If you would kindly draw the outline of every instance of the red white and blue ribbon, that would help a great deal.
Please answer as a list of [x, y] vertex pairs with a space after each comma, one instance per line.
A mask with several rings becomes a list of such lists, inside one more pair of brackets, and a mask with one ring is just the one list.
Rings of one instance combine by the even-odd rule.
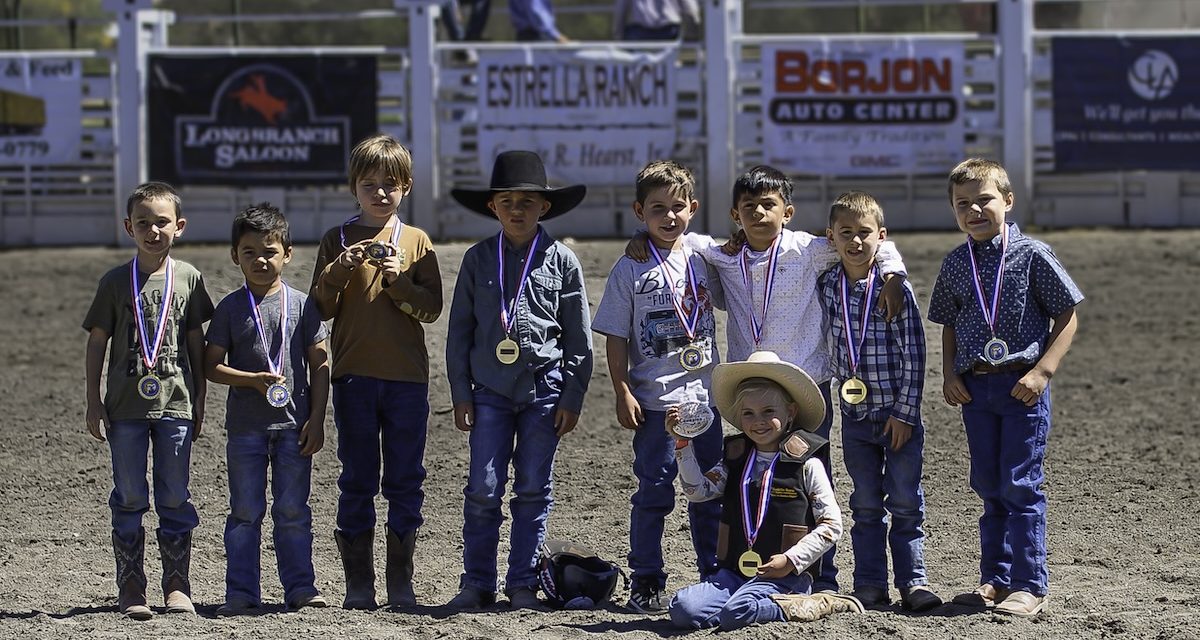
[[131, 295], [135, 310], [135, 323], [139, 333], [140, 355], [148, 371], [153, 372], [155, 368], [155, 364], [163, 343], [173, 300], [174, 276], [174, 260], [168, 257], [166, 261], [165, 274], [165, 281], [162, 298], [161, 307], [155, 329], [154, 342], [150, 342], [146, 326], [143, 307], [138, 286], [138, 260], [136, 255], [132, 261], [130, 282], [131, 286]]
[[754, 523], [751, 522], [749, 498], [749, 489], [752, 478], [752, 473], [758, 453], [752, 453], [748, 456], [742, 476], [740, 494], [744, 531], [748, 546], [752, 548], [757, 538], [765, 517], [770, 498], [771, 488], [775, 466], [780, 454], [776, 452], [763, 474], [761, 481], [757, 512]]
[[271, 357], [271, 347], [266, 337], [264, 326], [256, 301], [248, 286], [243, 286], [249, 299], [252, 315], [258, 335], [267, 356], [268, 368], [273, 375], [280, 375], [283, 370], [284, 358], [287, 343], [288, 315], [289, 294], [287, 284], [282, 284], [280, 292], [280, 331], [281, 337], [279, 353], [277, 358]]
[[[345, 231], [346, 227], [356, 222], [361, 218], [361, 213], [348, 219], [340, 226], [339, 231], [340, 243], [343, 249], [348, 248]], [[394, 224], [390, 238], [390, 242], [393, 246], [397, 246], [403, 225], [399, 218], [395, 216]]]
[[507, 336], [511, 336], [515, 324], [517, 303], [524, 290], [527, 279], [532, 268], [533, 258], [542, 235], [540, 228], [529, 246], [522, 271], [517, 286], [517, 291], [510, 303], [507, 298], [505, 292], [505, 282], [506, 278], [505, 265], [504, 236], [503, 231], [497, 235], [498, 264], [500, 300], [500, 320]]
[[689, 341], [694, 341], [700, 317], [700, 300], [697, 287], [697, 279], [688, 253], [681, 248], [685, 264], [685, 287], [690, 288], [692, 299], [694, 303], [690, 314], [685, 312], [683, 306], [684, 296], [676, 290], [676, 276], [674, 270], [651, 241], [647, 240], [649, 248], [661, 270], [671, 293], [673, 306]]
[[761, 319], [755, 315], [751, 286], [749, 260], [749, 245], [744, 245], [740, 258], [739, 265], [744, 286], [751, 292], [750, 301], [751, 328], [756, 347], [761, 343], [764, 329], [767, 312], [772, 295], [780, 244], [781, 236], [777, 236], [769, 250], [770, 257], [767, 266], [761, 310], [762, 308]]
[[876, 267], [872, 266], [867, 277], [867, 284], [862, 303], [860, 328], [857, 339], [855, 339], [849, 311], [849, 291], [848, 277], [843, 269], [841, 276], [840, 285], [842, 312], [845, 331], [843, 332], [846, 344], [850, 370], [852, 377], [856, 374], [862, 347], [865, 341], [872, 303], [872, 297], [874, 292]]
[[985, 300], [977, 262], [971, 242], [968, 237], [967, 245], [972, 271], [974, 288], [979, 306], [986, 322], [991, 330], [992, 336], [996, 335], [996, 324], [998, 313], [998, 305], [1002, 288], [1003, 272], [1005, 264], [1008, 245], [1008, 225], [1002, 225], [1001, 236], [1001, 253], [996, 275], [990, 311]]

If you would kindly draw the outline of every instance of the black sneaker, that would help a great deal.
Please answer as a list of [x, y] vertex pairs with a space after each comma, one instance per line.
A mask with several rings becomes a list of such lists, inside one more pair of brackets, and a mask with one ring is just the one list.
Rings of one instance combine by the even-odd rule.
[[636, 582], [633, 587], [630, 597], [625, 608], [634, 612], [645, 614], [661, 614], [667, 610], [662, 600], [662, 589], [654, 582]]

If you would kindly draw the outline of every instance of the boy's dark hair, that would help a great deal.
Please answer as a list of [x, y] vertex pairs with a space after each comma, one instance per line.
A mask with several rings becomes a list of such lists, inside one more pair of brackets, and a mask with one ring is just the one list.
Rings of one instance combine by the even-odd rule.
[[792, 204], [792, 183], [786, 175], [777, 169], [768, 165], [757, 165], [738, 177], [734, 185], [732, 195], [732, 207], [736, 209], [741, 198], [746, 195], [759, 196], [773, 192], [779, 192], [785, 206]]
[[1005, 169], [999, 162], [982, 158], [968, 158], [960, 163], [950, 172], [948, 183], [948, 195], [953, 196], [953, 186], [975, 181], [984, 182], [991, 182], [1003, 196], [1011, 196], [1013, 193], [1010, 179]]
[[672, 194], [677, 195], [689, 201], [693, 200], [695, 195], [695, 179], [693, 173], [686, 167], [672, 160], [657, 160], [649, 163], [639, 173], [636, 180], [636, 201], [643, 204], [651, 191], [665, 187], [669, 189]]
[[173, 187], [165, 182], [152, 181], [138, 185], [129, 195], [126, 206], [126, 219], [131, 218], [133, 209], [137, 204], [148, 201], [161, 199], [169, 201], [173, 206], [177, 220], [182, 217], [182, 207], [181, 198]]
[[360, 141], [351, 152], [348, 176], [351, 192], [356, 193], [358, 180], [375, 171], [382, 170], [387, 177], [395, 180], [398, 186], [407, 191], [413, 184], [413, 167], [410, 153], [395, 137], [385, 134], [376, 134]]
[[237, 250], [241, 238], [247, 233], [260, 233], [268, 240], [278, 240], [286, 250], [292, 246], [288, 221], [280, 210], [268, 202], [261, 202], [250, 206], [240, 211], [233, 221], [231, 242], [233, 250]]
[[830, 229], [834, 228], [838, 216], [845, 212], [858, 216], [868, 215], [872, 216], [877, 225], [881, 228], [885, 227], [883, 208], [872, 195], [863, 191], [849, 191], [839, 195], [831, 205], [828, 225]]

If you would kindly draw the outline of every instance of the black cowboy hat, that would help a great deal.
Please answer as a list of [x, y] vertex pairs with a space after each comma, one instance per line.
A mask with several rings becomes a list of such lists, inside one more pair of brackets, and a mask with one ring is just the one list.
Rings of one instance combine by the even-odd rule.
[[525, 191], [541, 193], [552, 205], [541, 220], [546, 220], [568, 212], [582, 201], [586, 193], [586, 186], [581, 184], [558, 188], [550, 187], [547, 183], [545, 168], [540, 157], [535, 152], [515, 150], [502, 152], [495, 159], [489, 189], [456, 188], [451, 191], [452, 198], [471, 211], [494, 218], [494, 213], [486, 206], [494, 193], [506, 191]]

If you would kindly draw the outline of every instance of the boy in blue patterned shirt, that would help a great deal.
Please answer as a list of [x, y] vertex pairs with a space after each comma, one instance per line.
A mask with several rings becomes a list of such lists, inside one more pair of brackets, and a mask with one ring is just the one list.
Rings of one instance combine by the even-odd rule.
[[[887, 235], [881, 205], [869, 194], [857, 191], [841, 194], [831, 206], [827, 235], [842, 261], [819, 278], [820, 297], [831, 329], [831, 349], [835, 377], [840, 381], [843, 459], [855, 486], [850, 499], [854, 522], [851, 534], [855, 558], [854, 595], [867, 607], [888, 605], [886, 549], [890, 541], [895, 580], [904, 609], [923, 612], [941, 604], [941, 599], [928, 588], [923, 556], [924, 495], [921, 485], [924, 440], [920, 406], [924, 383], [925, 339], [920, 313], [910, 283], [904, 282], [904, 306], [897, 316], [887, 321], [873, 300], [884, 283], [875, 256]], [[884, 518], [890, 513], [891, 533]]]
[[1071, 344], [1078, 323], [1074, 309], [1084, 297], [1048, 245], [1023, 235], [1015, 223], [1005, 222], [1015, 198], [1005, 169], [994, 161], [973, 158], [961, 162], [949, 175], [949, 194], [956, 221], [969, 238], [944, 259], [931, 299], [928, 319], [943, 326], [944, 397], [951, 406], [961, 406], [971, 461], [970, 484], [985, 504], [980, 523], [980, 588], [955, 597], [953, 602], [1023, 617], [1037, 616], [1045, 606], [1048, 583], [1046, 555], [1046, 498], [1042, 489], [1044, 456], [1050, 425], [1050, 381]]

